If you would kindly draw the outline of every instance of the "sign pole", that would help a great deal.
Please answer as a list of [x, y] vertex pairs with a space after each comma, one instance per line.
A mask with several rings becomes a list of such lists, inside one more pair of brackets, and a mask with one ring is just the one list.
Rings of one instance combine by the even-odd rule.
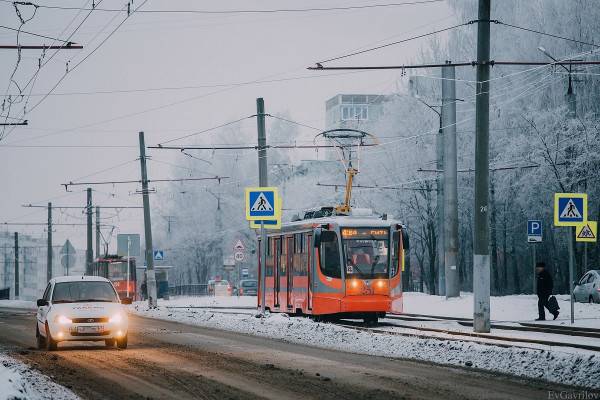
[[574, 288], [573, 284], [574, 276], [574, 243], [573, 243], [575, 235], [575, 228], [571, 227], [569, 230], [569, 241], [568, 239], [569, 244], [568, 248], [569, 252], [569, 286], [570, 300], [571, 320], [571, 324], [574, 324], [574, 303], [573, 292]]
[[261, 221], [260, 225], [261, 227], [261, 266], [260, 270], [261, 276], [261, 312], [264, 316], [265, 311], [266, 291], [266, 277], [267, 241], [266, 232], [264, 226], [264, 221]]
[[536, 243], [532, 243], [533, 251], [533, 294], [535, 295], [537, 291], [536, 269]]

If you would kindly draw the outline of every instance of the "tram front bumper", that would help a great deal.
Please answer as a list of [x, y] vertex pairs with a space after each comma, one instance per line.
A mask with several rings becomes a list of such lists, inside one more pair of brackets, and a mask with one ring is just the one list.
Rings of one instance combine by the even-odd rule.
[[345, 296], [341, 302], [341, 312], [391, 312], [391, 300], [389, 296], [381, 295], [360, 295], [358, 296]]

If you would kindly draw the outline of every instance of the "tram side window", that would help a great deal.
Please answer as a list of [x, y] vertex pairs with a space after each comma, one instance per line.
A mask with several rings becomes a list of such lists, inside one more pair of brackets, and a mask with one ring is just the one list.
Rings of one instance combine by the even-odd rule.
[[321, 272], [325, 275], [332, 278], [341, 278], [341, 271], [339, 247], [339, 241], [336, 233], [331, 231], [323, 231], [321, 235]]
[[392, 243], [393, 243], [391, 251], [392, 251], [391, 255], [392, 257], [392, 263], [390, 271], [390, 277], [395, 277], [401, 268], [401, 260], [398, 258], [401, 256], [400, 241], [400, 231], [395, 231], [397, 232], [393, 232], [392, 239]]

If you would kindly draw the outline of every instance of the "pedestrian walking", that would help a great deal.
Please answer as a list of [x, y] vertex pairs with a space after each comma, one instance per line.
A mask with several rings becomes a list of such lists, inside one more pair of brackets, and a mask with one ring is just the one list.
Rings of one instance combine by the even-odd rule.
[[551, 274], [546, 269], [545, 262], [536, 262], [537, 284], [538, 308], [538, 313], [539, 315], [536, 321], [545, 321], [545, 312], [544, 308], [547, 308], [550, 313], [554, 316], [554, 320], [558, 317], [559, 313], [558, 309], [550, 306], [549, 299], [552, 294], [553, 288], [553, 280]]

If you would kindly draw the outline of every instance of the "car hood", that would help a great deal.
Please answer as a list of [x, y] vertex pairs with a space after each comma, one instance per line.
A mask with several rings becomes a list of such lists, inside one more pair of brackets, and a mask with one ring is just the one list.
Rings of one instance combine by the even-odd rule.
[[50, 313], [64, 315], [69, 318], [75, 318], [86, 317], [90, 318], [101, 317], [109, 317], [121, 311], [125, 311], [123, 305], [119, 303], [104, 303], [101, 302], [97, 303], [67, 303], [53, 304], [50, 311]]

